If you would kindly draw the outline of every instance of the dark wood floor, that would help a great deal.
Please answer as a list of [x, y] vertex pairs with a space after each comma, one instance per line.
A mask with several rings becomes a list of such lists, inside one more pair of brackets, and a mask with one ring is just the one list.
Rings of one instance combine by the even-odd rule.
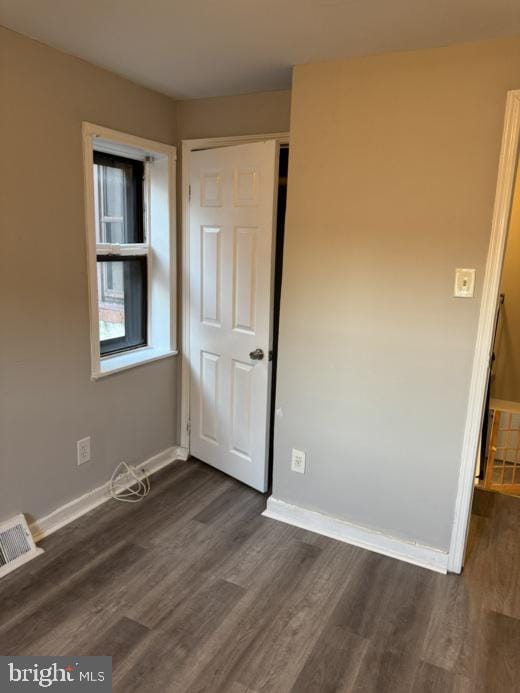
[[113, 655], [114, 690], [122, 693], [205, 692], [215, 693], [364, 691], [377, 693], [473, 691], [503, 692], [520, 690], [520, 499], [479, 491], [475, 501], [467, 563], [463, 576], [444, 576], [261, 517], [264, 497], [198, 462], [179, 462], [155, 477], [150, 497], [138, 505], [109, 502], [45, 540], [46, 553], [0, 581], [0, 654], [59, 655]]

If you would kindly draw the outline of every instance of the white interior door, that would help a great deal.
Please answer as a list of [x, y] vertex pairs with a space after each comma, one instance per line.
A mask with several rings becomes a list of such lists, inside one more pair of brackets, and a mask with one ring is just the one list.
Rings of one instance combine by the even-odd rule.
[[260, 491], [267, 491], [270, 377], [272, 263], [277, 183], [277, 146], [275, 140], [192, 152], [190, 162], [190, 360], [191, 372], [190, 411], [191, 429], [190, 446], [191, 454]]

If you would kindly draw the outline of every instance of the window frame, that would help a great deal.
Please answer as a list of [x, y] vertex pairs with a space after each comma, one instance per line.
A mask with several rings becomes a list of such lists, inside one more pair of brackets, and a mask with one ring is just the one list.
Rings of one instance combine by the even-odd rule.
[[[122, 217], [104, 217], [106, 198], [105, 181], [104, 177], [94, 176], [94, 195], [96, 234], [96, 258], [98, 273], [98, 306], [102, 304], [107, 291], [105, 286], [100, 297], [100, 286], [99, 282], [100, 270], [106, 282], [108, 274], [108, 262], [137, 261], [140, 266], [139, 271], [143, 280], [138, 312], [134, 313], [135, 307], [135, 298], [133, 289], [125, 282], [122, 292], [111, 290], [112, 297], [123, 300], [125, 311], [125, 332], [124, 336], [100, 340], [100, 358], [144, 347], [148, 344], [148, 265], [150, 249], [145, 221], [144, 187], [146, 182], [145, 162], [135, 159], [93, 149], [93, 165], [119, 168], [126, 172], [129, 168], [131, 172], [130, 184], [124, 191], [124, 206]], [[108, 254], [103, 251], [111, 242], [103, 237], [100, 223], [124, 222], [125, 218], [132, 224], [133, 238], [129, 241], [111, 245], [111, 250]], [[122, 249], [129, 250], [133, 253], [120, 254]], [[130, 305], [133, 312], [128, 311]]]
[[[123, 133], [84, 121], [82, 126], [83, 140], [88, 285], [89, 293], [91, 376], [94, 380], [116, 372], [177, 354], [176, 237], [175, 219], [176, 159], [176, 147]], [[98, 261], [102, 258], [116, 260], [146, 256], [146, 344], [114, 351], [108, 354], [101, 353], [99, 328]], [[101, 152], [112, 157], [121, 157], [142, 162], [144, 166], [143, 205], [144, 216], [141, 243], [98, 243], [96, 233], [96, 199], [94, 168], [94, 152]]]

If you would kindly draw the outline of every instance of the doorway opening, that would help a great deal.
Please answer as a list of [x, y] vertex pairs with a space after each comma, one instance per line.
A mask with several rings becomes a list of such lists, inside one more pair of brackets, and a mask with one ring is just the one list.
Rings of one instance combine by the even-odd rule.
[[477, 488], [511, 495], [520, 497], [520, 177], [517, 169], [513, 191], [505, 251], [500, 284], [500, 291], [495, 318], [486, 400], [481, 437], [481, 451], [477, 467], [476, 482]]
[[[448, 561], [448, 571], [456, 573], [462, 572], [468, 540], [471, 511], [475, 487], [475, 479], [480, 477], [483, 456], [489, 457], [488, 449], [490, 422], [487, 416], [487, 432], [483, 441], [483, 428], [484, 412], [488, 409], [487, 398], [490, 382], [489, 378], [495, 331], [500, 300], [502, 271], [510, 222], [519, 155], [520, 127], [520, 90], [509, 91], [507, 95], [496, 191], [490, 239], [482, 288], [482, 293], [469, 391], [465, 425], [462, 447], [458, 486]], [[497, 494], [484, 493], [487, 497], [500, 498]], [[485, 492], [477, 489], [478, 496]], [[484, 453], [478, 452], [483, 445]], [[504, 500], [510, 500], [504, 496], [500, 496]]]
[[268, 490], [270, 493], [272, 486], [273, 468], [276, 397], [276, 391], [278, 356], [278, 347], [282, 282], [283, 260], [287, 198], [288, 167], [289, 155], [289, 144], [280, 146], [279, 157], [277, 211], [275, 249], [274, 274], [273, 317], [271, 379], [270, 407], [269, 446], [268, 471]]
[[288, 133], [270, 135], [183, 141], [183, 343], [181, 421], [181, 444], [189, 454], [261, 492], [266, 492], [271, 487], [278, 346], [289, 145]]

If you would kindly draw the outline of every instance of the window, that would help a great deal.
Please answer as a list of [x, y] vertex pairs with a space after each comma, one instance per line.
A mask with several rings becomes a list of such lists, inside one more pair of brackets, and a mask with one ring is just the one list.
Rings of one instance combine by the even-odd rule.
[[176, 353], [174, 329], [175, 244], [171, 231], [171, 204], [174, 185], [172, 172], [175, 155], [174, 148], [84, 123], [84, 140], [87, 222], [90, 286], [92, 375], [96, 378], [106, 374]]
[[94, 150], [93, 158], [98, 298], [100, 353], [106, 355], [147, 345], [147, 284], [149, 247], [145, 242], [143, 197], [144, 175], [144, 166], [143, 162]]

